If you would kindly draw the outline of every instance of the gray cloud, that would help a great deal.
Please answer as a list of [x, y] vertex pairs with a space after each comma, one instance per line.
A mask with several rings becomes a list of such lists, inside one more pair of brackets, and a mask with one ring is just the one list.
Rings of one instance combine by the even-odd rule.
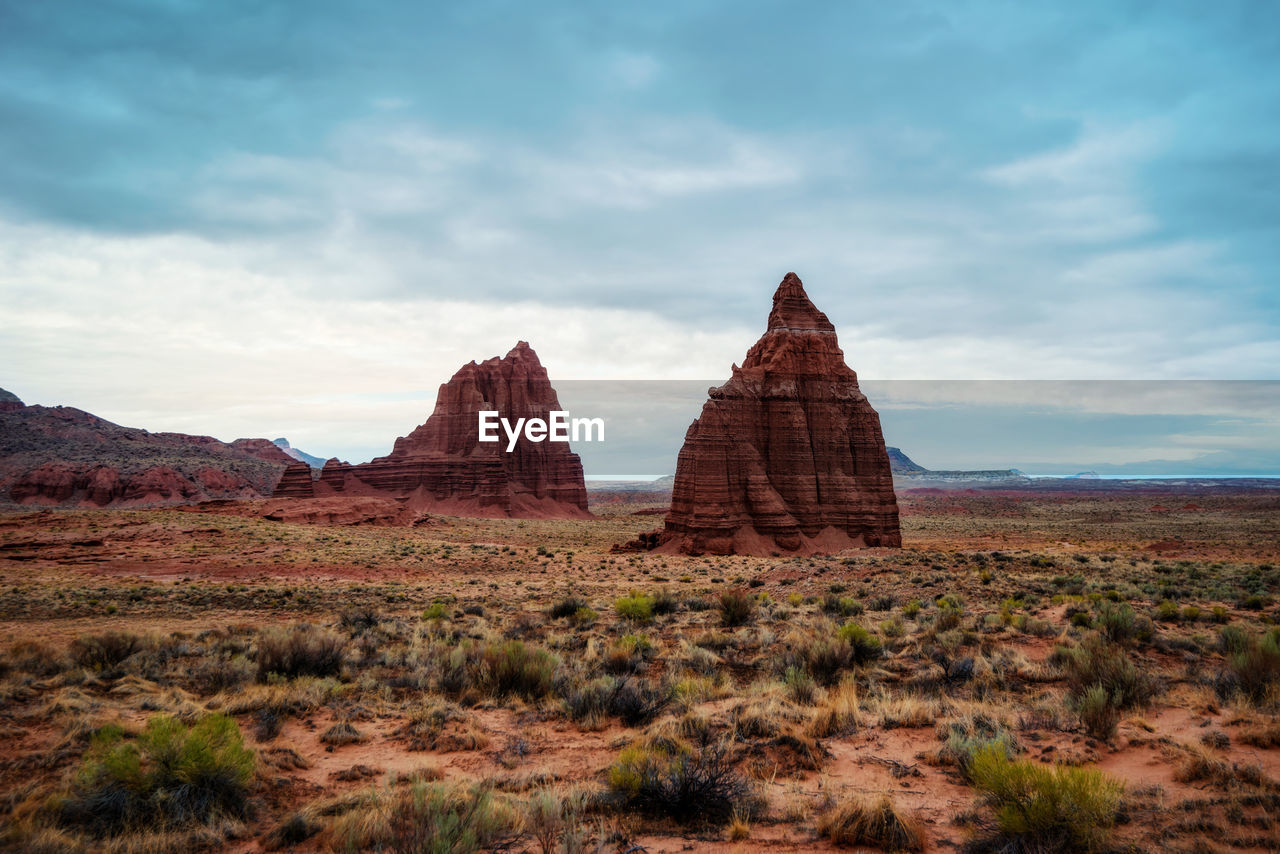
[[[838, 327], [851, 364], [866, 378], [1275, 378], [1280, 314], [1280, 194], [1275, 192], [1280, 11], [1266, 3], [1087, 3], [1059, 9], [986, 3], [802, 4], [538, 4], [152, 3], [113, 1], [9, 4], [0, 9], [0, 172], [0, 358], [20, 375], [0, 383], [47, 402], [101, 403], [148, 427], [199, 421], [201, 413], [177, 408], [186, 383], [202, 387], [212, 429], [275, 433], [277, 385], [245, 379], [287, 365], [294, 382], [280, 408], [311, 413], [288, 427], [324, 443], [325, 393], [385, 392], [432, 388], [462, 362], [505, 351], [515, 337], [530, 337], [563, 377], [720, 376], [759, 333], [776, 280], [794, 268]], [[369, 420], [332, 445], [369, 449], [390, 425]], [[391, 421], [417, 423], [405, 407]]]

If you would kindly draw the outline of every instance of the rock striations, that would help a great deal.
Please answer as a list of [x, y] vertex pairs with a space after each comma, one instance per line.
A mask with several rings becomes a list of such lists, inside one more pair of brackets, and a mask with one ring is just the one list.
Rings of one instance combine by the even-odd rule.
[[492, 409], [513, 423], [520, 418], [546, 418], [561, 406], [545, 369], [528, 343], [521, 341], [504, 357], [465, 365], [439, 390], [434, 411], [424, 424], [396, 441], [391, 454], [357, 466], [331, 458], [313, 483], [301, 463], [287, 469], [275, 496], [282, 497], [322, 497], [336, 495], [395, 497], [414, 510], [449, 514], [533, 518], [589, 518], [583, 471], [579, 457], [563, 442], [531, 442], [521, 436], [512, 452], [506, 452], [506, 442], [478, 442], [478, 412]]
[[699, 418], [690, 426], [678, 458], [671, 508], [659, 540], [662, 551], [723, 554], [818, 553], [863, 546], [901, 546], [898, 513], [888, 457], [877, 414], [859, 389], [855, 372], [846, 365], [832, 323], [810, 301], [798, 276], [788, 272], [775, 293], [767, 330], [725, 384], [711, 390]]

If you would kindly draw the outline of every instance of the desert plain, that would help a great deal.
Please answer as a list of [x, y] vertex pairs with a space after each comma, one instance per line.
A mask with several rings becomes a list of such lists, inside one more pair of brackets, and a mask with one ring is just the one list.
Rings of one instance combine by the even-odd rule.
[[0, 515], [0, 837], [9, 849], [27, 851], [767, 851], [862, 850], [1258, 852], [1280, 850], [1280, 539], [1280, 488], [1257, 483], [900, 490], [903, 546], [808, 557], [687, 556], [613, 550], [662, 521], [663, 493], [593, 491], [590, 520], [479, 519], [431, 515], [412, 527], [322, 519], [290, 500], [217, 502], [161, 510], [14, 510]]

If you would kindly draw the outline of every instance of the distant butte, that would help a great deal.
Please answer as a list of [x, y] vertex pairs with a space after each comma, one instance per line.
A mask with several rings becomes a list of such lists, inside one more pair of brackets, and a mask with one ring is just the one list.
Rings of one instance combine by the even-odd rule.
[[424, 424], [397, 440], [390, 454], [359, 465], [329, 459], [315, 481], [305, 463], [296, 463], [286, 470], [273, 497], [323, 497], [336, 495], [395, 498], [410, 510], [455, 515], [532, 518], [589, 518], [582, 464], [565, 442], [531, 442], [522, 436], [509, 454], [504, 442], [484, 443], [478, 442], [478, 412], [491, 409], [513, 423], [520, 418], [548, 418], [550, 412], [561, 408], [546, 371], [528, 342], [521, 341], [504, 357], [465, 365], [439, 389], [434, 411]]
[[856, 375], [845, 363], [833, 325], [810, 301], [798, 276], [789, 272], [776, 290], [766, 332], [748, 352], [742, 367], [734, 366], [728, 383], [711, 390], [699, 418], [689, 427], [678, 459], [671, 506], [663, 531], [648, 540], [664, 552], [759, 555], [833, 552], [852, 547], [902, 545], [890, 464], [877, 414], [859, 388]]

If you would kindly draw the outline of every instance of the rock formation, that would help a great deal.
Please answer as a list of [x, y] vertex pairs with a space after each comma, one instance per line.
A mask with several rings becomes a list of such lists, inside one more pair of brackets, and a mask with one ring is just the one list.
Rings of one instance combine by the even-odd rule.
[[0, 393], [0, 503], [101, 507], [112, 506], [148, 506], [210, 500], [262, 498], [270, 494], [282, 472], [293, 460], [267, 439], [240, 439], [227, 444], [214, 438], [176, 433], [157, 433], [121, 426], [73, 407], [24, 406], [15, 396]]
[[21, 399], [11, 392], [0, 388], [0, 412], [14, 411], [24, 408], [25, 406]]
[[856, 373], [845, 364], [833, 325], [808, 299], [799, 277], [789, 272], [775, 292], [767, 330], [725, 384], [711, 390], [699, 418], [690, 426], [678, 458], [671, 508], [659, 539], [661, 551], [725, 554], [817, 553], [863, 546], [901, 546], [898, 510], [878, 415], [858, 388]]
[[[531, 442], [522, 436], [511, 453], [506, 451], [506, 442], [478, 442], [478, 412], [491, 409], [512, 423], [521, 418], [546, 418], [561, 407], [546, 371], [529, 345], [521, 340], [506, 356], [464, 366], [439, 390], [434, 411], [424, 424], [397, 440], [390, 454], [356, 466], [331, 458], [311, 487], [317, 498], [335, 495], [394, 497], [416, 510], [460, 515], [573, 518], [589, 518], [581, 461], [565, 442]], [[277, 496], [296, 496], [306, 492], [300, 467], [287, 470]]]
[[283, 473], [272, 494], [272, 498], [311, 498], [315, 496], [313, 469], [308, 463], [299, 461], [290, 464]]

